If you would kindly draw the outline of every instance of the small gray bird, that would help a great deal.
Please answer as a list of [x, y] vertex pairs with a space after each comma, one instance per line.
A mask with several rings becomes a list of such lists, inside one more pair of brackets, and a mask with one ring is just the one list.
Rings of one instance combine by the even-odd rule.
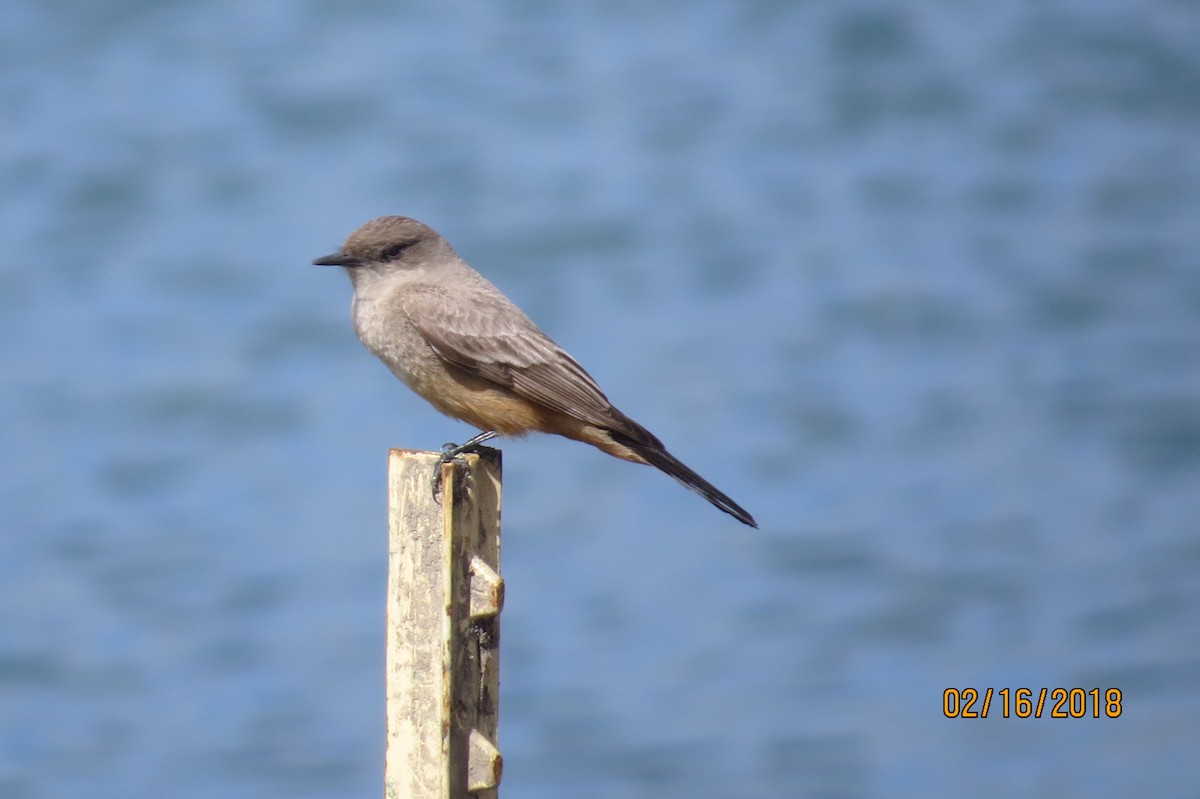
[[351, 234], [340, 251], [315, 260], [313, 264], [343, 266], [354, 287], [352, 314], [356, 333], [365, 346], [381, 359], [395, 375], [442, 413], [467, 422], [483, 432], [452, 452], [466, 451], [497, 435], [518, 436], [537, 431], [556, 434], [592, 445], [623, 460], [655, 466], [743, 523], [757, 528], [757, 523], [747, 511], [668, 452], [660, 440], [611, 404], [592, 377], [490, 282], [463, 261], [440, 234], [420, 222], [406, 217], [386, 216], [371, 220]]

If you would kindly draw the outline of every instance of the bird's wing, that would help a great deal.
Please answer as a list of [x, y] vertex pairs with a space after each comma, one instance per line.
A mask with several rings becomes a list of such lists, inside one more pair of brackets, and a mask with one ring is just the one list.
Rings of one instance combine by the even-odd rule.
[[528, 317], [502, 295], [488, 293], [462, 298], [438, 285], [409, 286], [402, 295], [401, 304], [408, 318], [439, 356], [474, 375], [527, 399], [597, 426], [623, 430], [627, 419], [612, 406], [592, 377], [570, 356], [536, 327]]

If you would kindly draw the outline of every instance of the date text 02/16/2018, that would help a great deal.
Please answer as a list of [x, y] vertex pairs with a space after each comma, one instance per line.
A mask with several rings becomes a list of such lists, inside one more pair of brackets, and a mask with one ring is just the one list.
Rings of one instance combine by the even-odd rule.
[[1013, 716], [1020, 718], [1086, 718], [1118, 718], [1123, 712], [1123, 697], [1120, 689], [1046, 688], [1034, 689], [1029, 688], [1001, 689], [947, 688], [943, 693], [943, 714], [948, 718], [986, 718], [997, 708], [1004, 719]]

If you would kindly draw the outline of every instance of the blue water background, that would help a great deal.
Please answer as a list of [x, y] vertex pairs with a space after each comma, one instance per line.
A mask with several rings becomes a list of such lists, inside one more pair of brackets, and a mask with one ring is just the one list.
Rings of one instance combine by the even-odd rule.
[[[750, 532], [660, 475], [556, 438], [505, 443], [502, 797], [1196, 797], [1200, 771], [1200, 5], [1185, 0], [931, 3], [873, 2], [457, 3], [6, 0], [0, 14], [0, 798], [377, 796], [382, 789], [386, 448], [433, 448], [473, 433], [413, 397], [353, 339], [344, 276], [308, 265], [369, 217], [401, 212], [430, 222], [595, 374], [615, 403], [758, 516], [763, 530]], [[944, 688], [1121, 688], [1120, 719], [945, 719]]]

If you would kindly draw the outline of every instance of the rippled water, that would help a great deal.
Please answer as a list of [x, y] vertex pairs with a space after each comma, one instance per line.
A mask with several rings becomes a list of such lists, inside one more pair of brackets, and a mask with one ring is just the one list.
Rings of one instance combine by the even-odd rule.
[[[1004, 4], [778, 2], [394, 7], [381, 3], [12, 2], [0, 11], [0, 361], [0, 797], [373, 795], [381, 789], [385, 449], [430, 447], [471, 434], [410, 395], [352, 339], [345, 278], [307, 265], [370, 216], [404, 212], [433, 224], [593, 372], [615, 402], [758, 516], [764, 530], [751, 534], [663, 477], [556, 439], [505, 443], [504, 795], [528, 797], [1192, 796], [1200, 779], [1200, 262], [1200, 10], [1173, 0]], [[1120, 687], [1125, 710], [1119, 719], [945, 719], [944, 689]]]

